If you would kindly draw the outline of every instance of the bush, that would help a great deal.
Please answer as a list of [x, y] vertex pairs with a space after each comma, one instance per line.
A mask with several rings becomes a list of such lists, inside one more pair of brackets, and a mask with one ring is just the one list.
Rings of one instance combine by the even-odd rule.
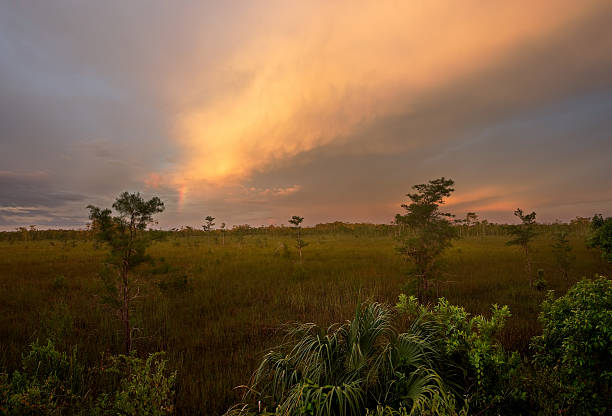
[[[0, 415], [124, 415], [146, 415], [157, 416], [171, 414], [173, 409], [175, 373], [168, 375], [160, 353], [150, 354], [145, 361], [132, 355], [128, 356], [110, 356], [107, 361], [108, 365], [100, 370], [94, 369], [87, 370], [78, 362], [75, 349], [69, 354], [57, 351], [52, 341], [48, 341], [46, 345], [32, 344], [30, 351], [22, 356], [22, 368], [11, 375], [0, 373]], [[97, 398], [93, 398], [96, 391], [101, 391]]]
[[120, 379], [118, 389], [112, 393], [103, 393], [97, 398], [94, 414], [99, 415], [142, 415], [159, 416], [172, 414], [174, 401], [174, 387], [176, 372], [166, 375], [166, 361], [161, 358], [163, 353], [150, 354], [146, 360], [139, 359], [133, 353], [129, 355], [122, 355], [110, 357], [111, 366], [104, 371], [115, 375]]
[[81, 398], [84, 388], [84, 368], [76, 361], [76, 349], [69, 355], [64, 352], [58, 352], [52, 342], [48, 341], [46, 345], [40, 345], [36, 342], [32, 344], [29, 353], [22, 356], [22, 369], [14, 372], [11, 377], [5, 374], [0, 381], [1, 388], [0, 407], [2, 414], [17, 415], [57, 415], [64, 414], [69, 410], [74, 411], [81, 406]]
[[612, 374], [612, 282], [603, 276], [594, 280], [584, 279], [569, 290], [567, 294], [555, 300], [552, 290], [542, 305], [542, 310], [539, 316], [543, 329], [542, 335], [534, 337], [531, 344], [534, 354], [533, 360], [537, 370], [544, 374], [541, 378], [555, 381], [555, 396], [552, 401], [564, 404], [561, 410], [566, 414], [584, 415], [603, 414], [610, 405]]
[[368, 408], [375, 409], [380, 406], [406, 410], [407, 414], [422, 414], [423, 409], [435, 409], [435, 415], [451, 415], [456, 402], [432, 367], [436, 355], [416, 325], [405, 332], [399, 333], [393, 328], [394, 310], [375, 302], [358, 308], [353, 320], [324, 330], [313, 324], [297, 325], [288, 330], [286, 343], [266, 354], [256, 372], [244, 398], [247, 404], [238, 405], [227, 413], [235, 415], [252, 415], [260, 406], [249, 406], [259, 402], [264, 411], [271, 408], [277, 414], [290, 415], [363, 415]]
[[524, 406], [525, 394], [520, 387], [521, 358], [517, 352], [507, 353], [496, 338], [503, 327], [507, 318], [511, 316], [508, 306], [492, 305], [492, 318], [488, 319], [481, 315], [470, 317], [463, 307], [453, 305], [441, 297], [435, 305], [422, 305], [415, 296], [400, 295], [396, 308], [415, 322], [421, 322], [424, 327], [428, 328], [428, 338], [440, 355], [436, 368], [446, 384], [454, 387], [457, 397], [465, 397], [471, 411], [477, 414], [518, 414]]
[[592, 220], [591, 227], [591, 233], [587, 241], [589, 247], [597, 248], [601, 250], [601, 256], [604, 261], [608, 263], [612, 263], [612, 217], [604, 218], [600, 215], [595, 215]]

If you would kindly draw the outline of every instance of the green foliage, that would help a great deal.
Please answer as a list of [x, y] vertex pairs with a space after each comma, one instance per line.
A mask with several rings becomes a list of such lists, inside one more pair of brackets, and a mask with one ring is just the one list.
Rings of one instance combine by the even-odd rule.
[[445, 249], [451, 246], [452, 240], [458, 237], [457, 229], [450, 222], [451, 214], [441, 212], [438, 207], [444, 203], [444, 198], [449, 197], [453, 190], [454, 181], [443, 177], [431, 181], [427, 184], [414, 185], [413, 188], [418, 192], [406, 194], [412, 203], [401, 205], [406, 211], [405, 215], [397, 214], [395, 220], [397, 224], [409, 226], [410, 233], [402, 238], [402, 243], [398, 251], [413, 262], [418, 282], [418, 295], [427, 283], [427, 279], [434, 277], [435, 270], [438, 263], [438, 258]]
[[[244, 399], [251, 402], [259, 400], [278, 414], [347, 415], [362, 415], [365, 408], [375, 408], [379, 405], [388, 405], [396, 408], [423, 409], [435, 398], [448, 397], [441, 379], [432, 368], [434, 353], [428, 341], [415, 325], [409, 332], [398, 333], [392, 324], [394, 314], [392, 310], [378, 303], [372, 303], [357, 309], [354, 319], [343, 324], [331, 326], [326, 332], [314, 324], [297, 325], [288, 329], [286, 342], [277, 349], [267, 353], [255, 373]], [[249, 407], [241, 406], [233, 409], [229, 414], [248, 414]], [[444, 404], [450, 406], [448, 399]]]
[[[48, 341], [46, 345], [41, 345], [35, 342], [30, 347], [30, 351], [22, 356], [22, 366], [9, 377], [6, 373], [0, 375], [0, 414], [26, 416], [42, 415], [46, 416], [65, 415], [150, 415], [158, 416], [171, 414], [173, 409], [175, 373], [169, 374], [165, 368], [166, 362], [161, 359], [161, 353], [150, 354], [145, 361], [134, 356], [110, 356], [101, 370], [94, 368], [87, 370], [77, 359], [76, 348], [69, 354], [57, 351], [53, 342]], [[101, 387], [104, 391], [94, 399], [93, 387]]]
[[414, 322], [419, 322], [429, 330], [429, 339], [440, 356], [437, 369], [447, 384], [453, 386], [459, 396], [464, 397], [474, 411], [481, 414], [495, 414], [520, 407], [525, 395], [518, 386], [518, 379], [521, 360], [518, 353], [506, 353], [497, 338], [506, 321], [511, 315], [508, 306], [493, 305], [491, 318], [488, 319], [481, 315], [470, 317], [463, 307], [453, 305], [441, 297], [435, 305], [424, 305], [415, 297], [401, 294], [396, 308]]
[[301, 262], [302, 256], [302, 248], [307, 247], [308, 243], [301, 239], [301, 224], [305, 218], [297, 216], [293, 216], [288, 222], [296, 229], [296, 247], [298, 251], [300, 260]]
[[535, 289], [539, 291], [542, 291], [547, 287], [548, 283], [544, 278], [544, 270], [540, 268], [540, 269], [537, 270], [537, 276], [535, 281], [534, 284]]
[[588, 245], [591, 247], [598, 248], [601, 252], [602, 259], [608, 263], [612, 263], [612, 216], [604, 219], [601, 214], [594, 216], [591, 223], [591, 233], [588, 239]]
[[6, 374], [0, 381], [0, 413], [11, 415], [62, 415], [69, 411], [73, 411], [81, 405], [81, 396], [84, 392], [84, 368], [76, 361], [76, 349], [69, 355], [64, 352], [58, 352], [52, 342], [48, 341], [47, 345], [41, 345], [36, 342], [31, 344], [30, 351], [22, 356], [22, 365], [20, 370], [14, 372], [10, 378]]
[[117, 211], [118, 215], [113, 218], [111, 209], [101, 209], [92, 205], [88, 206], [96, 239], [108, 243], [111, 249], [110, 263], [123, 270], [129, 270], [148, 259], [144, 252], [151, 242], [150, 237], [144, 232], [149, 224], [154, 222], [153, 215], [164, 211], [164, 205], [158, 197], [154, 197], [148, 201], [144, 200], [139, 193], [133, 193], [123, 192], [111, 206]]
[[103, 300], [117, 309], [124, 328], [125, 346], [125, 351], [129, 352], [132, 348], [132, 329], [130, 319], [130, 305], [132, 300], [138, 296], [138, 290], [129, 277], [129, 273], [133, 268], [149, 259], [145, 252], [152, 242], [152, 234], [145, 232], [148, 225], [154, 222], [153, 215], [164, 211], [164, 205], [158, 197], [154, 197], [148, 201], [144, 200], [139, 193], [132, 193], [124, 192], [116, 200], [112, 207], [117, 211], [118, 215], [113, 217], [111, 209], [103, 209], [90, 205], [88, 207], [96, 240], [106, 242], [110, 246], [111, 250], [108, 262], [118, 272], [114, 278], [107, 267], [101, 275], [104, 288]]
[[[308, 228], [310, 261], [303, 263], [309, 277], [303, 280], [290, 279], [295, 263], [272, 253], [276, 247], [286, 243], [294, 260], [298, 256], [293, 245], [295, 230], [289, 227], [253, 228], [240, 247], [231, 230], [227, 231], [225, 248], [220, 246], [207, 255], [203, 250], [208, 237], [201, 229], [189, 236], [182, 232], [169, 232], [167, 241], [156, 242], [146, 252], [157, 260], [163, 257], [171, 268], [149, 278], [138, 279], [143, 297], [132, 303], [134, 324], [139, 327], [138, 352], [168, 350], [167, 360], [178, 368], [176, 411], [183, 414], [221, 414], [237, 399], [234, 386], [245, 383], [260, 360], [258, 353], [279, 344], [281, 340], [273, 329], [289, 321], [326, 323], [337, 322], [354, 314], [356, 293], [361, 291], [361, 298], [389, 303], [397, 301], [398, 289], [405, 281], [405, 261], [393, 251], [397, 243], [392, 236], [400, 227], [387, 225], [331, 224], [326, 228]], [[107, 250], [94, 250], [92, 241], [84, 241], [87, 231], [63, 230], [38, 230], [46, 238], [24, 243], [16, 232], [8, 235], [18, 239], [13, 245], [8, 238], [0, 243], [0, 300], [0, 367], [10, 374], [19, 368], [21, 356], [33, 339], [51, 337], [58, 349], [78, 344], [79, 360], [87, 367], [99, 366], [100, 353], [121, 351], [122, 334], [117, 321], [100, 305], [99, 272]], [[440, 295], [471, 312], [486, 313], [492, 303], [508, 304], [512, 312], [500, 337], [506, 350], [527, 353], [530, 338], [542, 331], [537, 319], [542, 293], [532, 293], [524, 282], [522, 261], [517, 262], [516, 252], [504, 245], [507, 238], [500, 227], [487, 226], [485, 237], [469, 237], [455, 242], [455, 248], [442, 254], [455, 283], [440, 287]], [[598, 251], [587, 250], [580, 232], [572, 229], [569, 236], [576, 259], [568, 282], [546, 268], [550, 288], [563, 295], [574, 282], [575, 276], [591, 276], [602, 269]], [[535, 238], [532, 246], [542, 261], [554, 264], [550, 239]], [[190, 278], [186, 291], [161, 291], [157, 284], [185, 274]], [[132, 276], [148, 274], [163, 264], [157, 261], [155, 265], [143, 264]], [[66, 276], [67, 288], [57, 291], [50, 289], [57, 275]], [[76, 248], [65, 250], [61, 242], [49, 238], [80, 241]], [[256, 247], [254, 238], [269, 238], [268, 247]], [[557, 226], [545, 224], [537, 226], [550, 236]], [[110, 277], [115, 279], [115, 268], [109, 268]], [[401, 319], [396, 324], [401, 332], [403, 327]], [[199, 242], [198, 248], [189, 242]]]
[[434, 396], [421, 407], [414, 407], [409, 410], [405, 407], [401, 406], [396, 409], [389, 406], [377, 406], [376, 409], [366, 411], [366, 416], [468, 416], [469, 407], [466, 405], [457, 410], [456, 400], [453, 395], [443, 390], [434, 393]]
[[176, 372], [168, 374], [166, 367], [166, 361], [162, 359], [163, 353], [150, 354], [145, 361], [137, 357], [133, 353], [129, 355], [110, 356], [110, 365], [104, 371], [119, 378], [119, 386], [115, 392], [102, 394], [97, 398], [93, 414], [97, 415], [154, 416], [168, 415], [173, 413], [174, 397], [174, 387], [176, 376]]
[[215, 224], [214, 222], [215, 218], [211, 216], [207, 216], [205, 219], [205, 224], [202, 225], [203, 230], [206, 232], [210, 232], [212, 231]]
[[521, 224], [517, 225], [509, 225], [508, 228], [509, 233], [515, 237], [506, 243], [508, 245], [517, 245], [524, 246], [528, 245], [537, 234], [535, 218], [537, 213], [533, 212], [529, 214], [524, 214], [520, 208], [518, 208], [514, 211], [514, 215], [518, 217], [521, 221]]
[[530, 243], [537, 234], [535, 218], [537, 213], [533, 212], [529, 214], [524, 214], [520, 208], [518, 208], [514, 211], [514, 215], [518, 217], [521, 221], [521, 224], [517, 225], [508, 225], [507, 230], [514, 238], [505, 244], [509, 246], [514, 245], [520, 245], [524, 251], [526, 263], [525, 262], [526, 273], [528, 277], [530, 287], [533, 287], [533, 278], [531, 254]]
[[300, 227], [300, 226], [304, 219], [303, 217], [296, 216], [294, 215], [288, 222], [294, 226], [295, 227]]
[[[579, 415], [603, 414], [612, 396], [612, 282], [603, 276], [595, 280], [585, 279], [578, 283], [563, 296], [555, 300], [551, 291], [543, 303], [539, 319], [543, 329], [542, 335], [533, 338], [531, 347], [534, 351], [534, 362], [542, 372], [549, 373], [548, 378], [556, 381], [556, 395], [561, 398], [565, 406], [564, 413]], [[556, 397], [551, 397], [552, 402], [562, 402]]]

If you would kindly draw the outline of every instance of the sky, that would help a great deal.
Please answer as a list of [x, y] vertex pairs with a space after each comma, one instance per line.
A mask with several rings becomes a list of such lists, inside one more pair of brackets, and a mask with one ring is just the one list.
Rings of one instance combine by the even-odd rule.
[[444, 176], [455, 180], [455, 191], [444, 208], [460, 217], [470, 210], [493, 222], [513, 222], [513, 210], [536, 211], [540, 221], [568, 220], [597, 213], [612, 214], [612, 1], [518, 0], [512, 2], [483, 0], [373, 1], [238, 1], [226, 2], [145, 0], [71, 1], [0, 0], [0, 229], [9, 230], [28, 224], [44, 228], [78, 228], [87, 224], [87, 204], [109, 207], [121, 191], [140, 192], [147, 198], [159, 195], [167, 208], [158, 218], [160, 227], [200, 226], [207, 214], [226, 224], [285, 224], [292, 215], [304, 216], [306, 225], [334, 221], [390, 223], [413, 185]]

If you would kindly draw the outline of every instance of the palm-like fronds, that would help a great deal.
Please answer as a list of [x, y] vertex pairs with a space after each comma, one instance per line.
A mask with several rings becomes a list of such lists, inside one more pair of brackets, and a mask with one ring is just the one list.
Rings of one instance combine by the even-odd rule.
[[361, 387], [361, 380], [357, 380], [350, 383], [344, 383], [341, 385], [326, 385], [320, 386], [307, 381], [295, 385], [288, 397], [280, 404], [277, 410], [277, 414], [282, 415], [292, 415], [296, 413], [300, 414], [331, 415], [346, 416], [359, 414], [364, 405], [364, 393]]
[[366, 407], [374, 408], [380, 404], [419, 408], [443, 389], [442, 381], [433, 369], [435, 352], [429, 340], [430, 332], [426, 325], [413, 324], [409, 332], [398, 334], [393, 325], [394, 313], [390, 308], [378, 303], [371, 303], [357, 309], [354, 319], [341, 325], [335, 325], [323, 330], [314, 324], [300, 324], [288, 329], [286, 342], [276, 350], [267, 353], [252, 378], [252, 384], [246, 395], [245, 400], [261, 400], [275, 408], [277, 414], [350, 415], [364, 414]]

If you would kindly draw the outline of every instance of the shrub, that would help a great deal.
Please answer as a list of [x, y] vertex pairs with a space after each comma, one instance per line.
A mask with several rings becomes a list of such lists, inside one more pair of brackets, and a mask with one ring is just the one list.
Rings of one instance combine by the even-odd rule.
[[469, 410], [467, 405], [459, 410], [456, 409], [455, 398], [450, 394], [441, 391], [435, 393], [429, 401], [421, 408], [409, 410], [404, 407], [401, 407], [397, 409], [387, 406], [378, 406], [375, 410], [366, 410], [366, 416], [432, 416], [436, 415], [445, 416], [467, 416]]
[[535, 281], [534, 286], [538, 291], [542, 291], [547, 287], [548, 283], [544, 278], [544, 270], [540, 268], [541, 269], [538, 269], [536, 274], [537, 276]]
[[492, 318], [488, 319], [481, 315], [470, 317], [463, 307], [453, 305], [441, 297], [435, 305], [422, 305], [415, 296], [400, 295], [397, 309], [406, 315], [414, 322], [421, 322], [421, 326], [428, 329], [428, 338], [440, 355], [436, 369], [447, 385], [453, 386], [457, 397], [465, 397], [472, 411], [477, 414], [517, 413], [524, 406], [525, 394], [520, 388], [519, 382], [521, 362], [518, 352], [506, 353], [497, 338], [507, 319], [511, 315], [508, 306], [492, 305]]
[[31, 345], [31, 350], [22, 356], [22, 366], [20, 370], [14, 372], [11, 377], [5, 374], [0, 381], [1, 400], [0, 407], [2, 414], [17, 415], [57, 415], [64, 414], [69, 410], [74, 411], [81, 406], [81, 398], [84, 388], [84, 368], [76, 361], [76, 349], [69, 355], [65, 352], [58, 352], [52, 342], [48, 341], [46, 345], [41, 345], [35, 342]]
[[601, 252], [601, 258], [608, 263], [612, 263], [612, 217], [604, 218], [600, 215], [595, 215], [592, 220], [591, 225], [591, 233], [587, 241], [589, 247], [598, 248]]
[[533, 360], [537, 369], [544, 374], [542, 378], [553, 380], [556, 384], [556, 402], [562, 402], [564, 413], [579, 415], [602, 414], [610, 404], [612, 375], [612, 282], [603, 276], [594, 280], [584, 279], [571, 288], [565, 295], [555, 300], [552, 290], [542, 304], [539, 319], [543, 328], [542, 335], [534, 337], [531, 344], [534, 354]]
[[[87, 370], [77, 361], [76, 348], [69, 354], [57, 351], [52, 341], [48, 341], [46, 345], [31, 344], [30, 351], [22, 356], [22, 367], [10, 376], [6, 374], [0, 374], [0, 415], [127, 415], [146, 415], [157, 416], [171, 414], [173, 409], [175, 372], [168, 375], [160, 353], [150, 354], [146, 360], [139, 359], [132, 354], [128, 356], [110, 356], [101, 373], [96, 369]], [[95, 390], [103, 391], [97, 398], [93, 398]]]
[[406, 332], [398, 333], [393, 326], [394, 311], [376, 302], [357, 309], [354, 320], [323, 330], [314, 324], [296, 325], [288, 330], [286, 343], [267, 353], [253, 376], [251, 383], [244, 398], [247, 403], [230, 410], [229, 414], [252, 414], [249, 403], [263, 403], [263, 410], [272, 409], [278, 414], [313, 415], [363, 415], [368, 408], [376, 409], [379, 405], [419, 413], [421, 409], [432, 408], [431, 404], [435, 403], [436, 414], [445, 415], [454, 409], [454, 400], [433, 368], [435, 353], [417, 325]]
[[162, 359], [163, 353], [150, 354], [145, 361], [137, 357], [133, 353], [129, 355], [122, 355], [110, 357], [110, 366], [105, 371], [119, 378], [119, 388], [111, 394], [103, 393], [97, 398], [94, 414], [99, 415], [144, 415], [159, 416], [172, 414], [174, 401], [174, 387], [176, 372], [167, 374], [166, 361]]

